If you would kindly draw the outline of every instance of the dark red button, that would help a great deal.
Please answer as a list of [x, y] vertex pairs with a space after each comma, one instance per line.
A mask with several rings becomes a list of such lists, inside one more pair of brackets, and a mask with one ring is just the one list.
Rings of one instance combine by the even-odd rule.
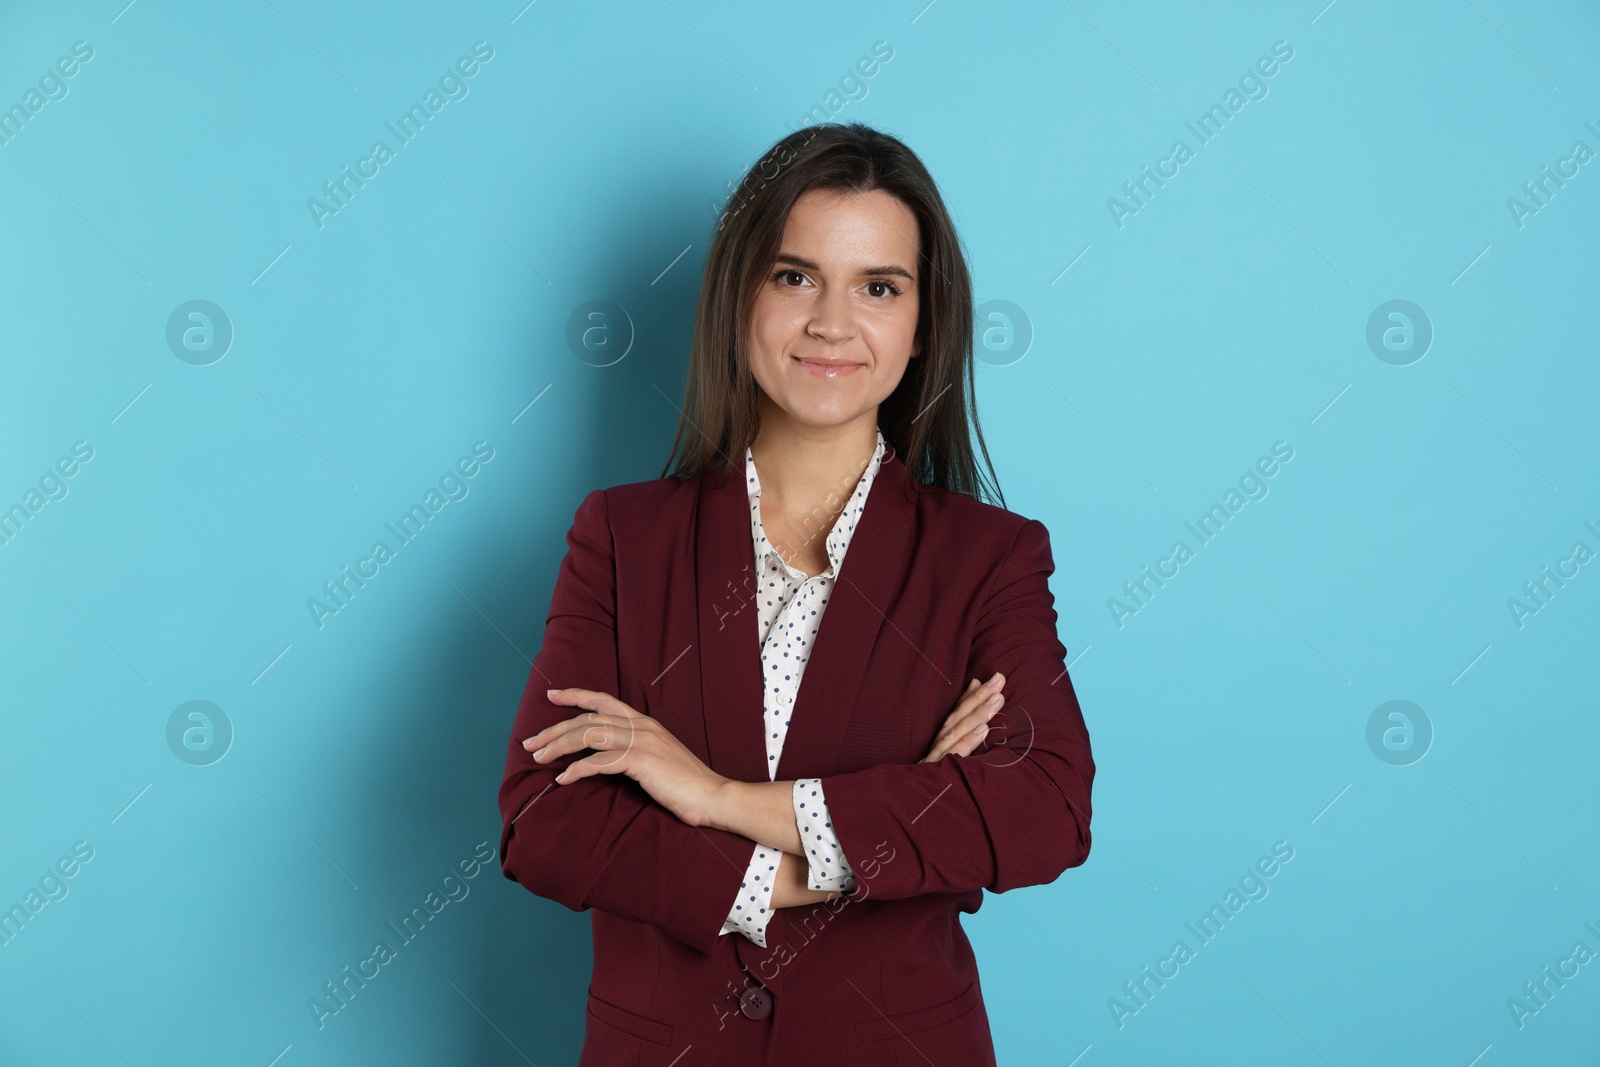
[[771, 1014], [773, 1002], [772, 994], [763, 986], [754, 986], [746, 989], [740, 999], [740, 1010], [743, 1015], [753, 1020], [763, 1019]]

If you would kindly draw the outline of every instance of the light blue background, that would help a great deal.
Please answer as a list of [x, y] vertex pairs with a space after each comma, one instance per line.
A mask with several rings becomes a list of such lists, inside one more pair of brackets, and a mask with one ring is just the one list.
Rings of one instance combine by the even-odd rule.
[[[0, 1063], [562, 1064], [576, 1059], [589, 964], [588, 918], [530, 895], [491, 867], [320, 1031], [307, 1003], [500, 827], [494, 801], [507, 737], [576, 505], [591, 488], [658, 476], [676, 424], [699, 272], [726, 187], [882, 40], [895, 54], [838, 113], [902, 136], [936, 175], [969, 248], [977, 298], [1023, 308], [1034, 342], [978, 364], [979, 403], [1008, 506], [1051, 529], [1059, 621], [1099, 766], [1093, 855], [1053, 884], [994, 897], [968, 919], [1002, 1064], [1581, 1064], [1600, 1049], [1600, 962], [1590, 962], [1519, 1030], [1506, 1002], [1581, 940], [1600, 952], [1596, 688], [1600, 567], [1590, 563], [1519, 629], [1506, 601], [1600, 526], [1594, 411], [1600, 162], [1591, 162], [1520, 228], [1506, 202], [1580, 140], [1600, 151], [1599, 15], [1593, 4], [1480, 1], [1188, 4], [825, 3], [766, 10], [729, 3], [235, 4], [10, 4], [0, 22], [0, 104], [10, 106], [80, 39], [95, 55], [0, 152], [1, 506], [10, 507], [81, 439], [94, 455], [0, 552], [5, 740], [0, 906], [10, 907], [78, 840], [95, 855], [0, 953]], [[321, 629], [306, 604], [480, 440], [495, 452], [456, 500]], [[305, 203], [480, 40], [495, 57], [320, 230]], [[1120, 230], [1106, 204], [1280, 40], [1295, 57]], [[1295, 859], [1122, 1028], [1107, 1007], [1251, 866], [1283, 840]], [[1295, 458], [1120, 629], [1106, 605], [1280, 440]], [[567, 318], [591, 298], [621, 304], [637, 331], [626, 359], [601, 369], [568, 349]], [[197, 368], [167, 348], [168, 316], [194, 298], [222, 306], [237, 332], [225, 359]], [[1367, 317], [1392, 298], [1420, 304], [1436, 333], [1421, 361], [1393, 367], [1366, 346]], [[1367, 746], [1368, 716], [1391, 698], [1418, 703], [1436, 734], [1421, 762], [1391, 767]], [[225, 759], [195, 768], [168, 749], [168, 718], [190, 699], [215, 701], [236, 730]]]

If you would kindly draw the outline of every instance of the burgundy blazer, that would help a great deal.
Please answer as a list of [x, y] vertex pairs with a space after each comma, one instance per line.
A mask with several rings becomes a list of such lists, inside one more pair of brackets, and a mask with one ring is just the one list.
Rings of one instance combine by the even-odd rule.
[[[546, 688], [579, 687], [608, 692], [664, 725], [713, 770], [730, 779], [767, 782], [754, 566], [744, 465], [681, 482], [666, 478], [591, 491], [576, 510], [538, 653], [517, 711], [498, 799], [504, 823], [499, 853], [504, 874], [538, 895], [591, 915], [594, 957], [580, 1067], [595, 1065], [993, 1065], [994, 1053], [975, 958], [958, 916], [978, 910], [984, 894], [1049, 883], [1088, 857], [1093, 766], [1086, 727], [1067, 670], [1048, 578], [1054, 569], [1046, 527], [1038, 521], [915, 481], [899, 458], [886, 453], [829, 599], [795, 705], [775, 780], [821, 777], [833, 824], [858, 886], [832, 902], [774, 911], [764, 949], [721, 928], [739, 891], [754, 842], [737, 834], [683, 824], [625, 775], [598, 775], [564, 786], [552, 778], [586, 751], [539, 766], [520, 742], [574, 712], [547, 700]], [[971, 677], [984, 679], [1004, 671], [1006, 702], [977, 752], [919, 764]]]

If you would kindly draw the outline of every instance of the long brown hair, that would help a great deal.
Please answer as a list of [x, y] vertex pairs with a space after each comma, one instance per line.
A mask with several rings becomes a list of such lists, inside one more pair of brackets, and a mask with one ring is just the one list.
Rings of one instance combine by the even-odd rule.
[[[899, 139], [859, 123], [826, 123], [802, 128], [779, 140], [746, 174], [717, 222], [700, 290], [680, 424], [662, 476], [683, 480], [733, 467], [758, 432], [757, 384], [748, 365], [747, 335], [756, 299], [776, 259], [791, 208], [804, 192], [818, 188], [854, 193], [882, 190], [904, 202], [918, 219], [922, 269], [919, 284], [918, 356], [909, 361], [901, 382], [879, 408], [878, 425], [911, 477], [927, 485], [1004, 504], [979, 425], [973, 378], [973, 310], [970, 278], [959, 237], [933, 179], [918, 156]], [[990, 482], [983, 484], [971, 441], [975, 435]]]

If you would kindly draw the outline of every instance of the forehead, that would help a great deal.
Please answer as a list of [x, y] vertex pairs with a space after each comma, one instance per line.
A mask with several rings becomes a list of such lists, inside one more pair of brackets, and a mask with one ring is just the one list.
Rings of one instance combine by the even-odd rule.
[[920, 251], [919, 229], [915, 213], [900, 199], [879, 189], [860, 194], [826, 189], [807, 190], [795, 203], [786, 222], [780, 252], [798, 254], [828, 267], [847, 269], [869, 264], [897, 263], [909, 269], [914, 268]]

